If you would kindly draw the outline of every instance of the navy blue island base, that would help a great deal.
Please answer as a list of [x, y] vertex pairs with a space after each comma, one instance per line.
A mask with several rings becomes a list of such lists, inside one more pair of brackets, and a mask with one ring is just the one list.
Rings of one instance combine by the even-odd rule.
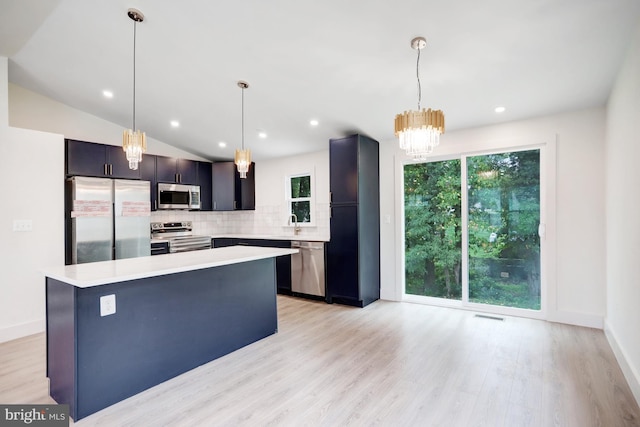
[[[277, 332], [276, 278], [274, 257], [245, 262], [83, 288], [48, 277], [46, 282], [47, 336], [47, 375], [50, 381], [50, 394], [57, 403], [70, 405], [70, 416], [76, 421], [167, 380]], [[100, 316], [100, 296], [115, 294], [116, 313], [108, 316]]]

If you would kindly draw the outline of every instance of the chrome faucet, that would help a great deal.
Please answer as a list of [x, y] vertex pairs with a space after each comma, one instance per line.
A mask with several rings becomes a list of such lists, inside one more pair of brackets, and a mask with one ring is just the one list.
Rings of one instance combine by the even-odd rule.
[[293, 213], [289, 215], [288, 221], [288, 225], [291, 225], [291, 218], [295, 219], [294, 220], [294, 233], [295, 235], [299, 234], [299, 233], [301, 229], [299, 225], [298, 224], [298, 220], [296, 214], [293, 214]]

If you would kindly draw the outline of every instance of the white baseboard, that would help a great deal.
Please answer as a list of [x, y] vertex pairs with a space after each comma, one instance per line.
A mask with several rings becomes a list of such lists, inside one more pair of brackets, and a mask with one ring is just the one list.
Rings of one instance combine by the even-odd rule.
[[45, 318], [39, 320], [11, 326], [0, 329], [0, 343], [9, 341], [38, 333], [45, 331], [46, 325]]
[[635, 398], [640, 406], [640, 376], [633, 366], [629, 364], [628, 359], [624, 350], [619, 344], [615, 334], [608, 323], [609, 322], [605, 322], [604, 331], [606, 337], [622, 370], [624, 376], [628, 383]]
[[604, 320], [602, 316], [570, 312], [559, 311], [554, 313], [549, 313], [547, 320], [553, 322], [561, 323], [592, 328], [603, 330], [604, 324]]

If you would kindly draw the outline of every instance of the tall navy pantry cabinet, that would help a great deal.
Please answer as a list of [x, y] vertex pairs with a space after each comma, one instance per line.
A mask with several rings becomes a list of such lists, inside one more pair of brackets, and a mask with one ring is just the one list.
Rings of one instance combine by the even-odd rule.
[[380, 239], [379, 178], [379, 146], [377, 141], [361, 135], [353, 135], [348, 137], [330, 140], [331, 239], [327, 247], [327, 301], [355, 306], [363, 307], [380, 298]]

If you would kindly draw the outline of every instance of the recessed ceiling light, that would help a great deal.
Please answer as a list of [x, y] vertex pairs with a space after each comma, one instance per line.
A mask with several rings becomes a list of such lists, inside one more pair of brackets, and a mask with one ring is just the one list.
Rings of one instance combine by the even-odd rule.
[[180, 126], [180, 125], [179, 121], [175, 120], [172, 120], [170, 123], [171, 127], [176, 128]]
[[221, 141], [221, 142], [218, 143], [218, 146], [221, 148], [225, 148], [227, 146], [226, 142]]
[[267, 138], [267, 134], [264, 132], [259, 132], [258, 135], [261, 138]]
[[113, 92], [109, 90], [103, 90], [103, 96], [106, 98], [113, 98]]
[[499, 106], [495, 108], [495, 112], [498, 113], [502, 113], [507, 109], [503, 106]]
[[319, 123], [318, 120], [312, 119], [314, 120], [310, 120], [310, 125], [313, 126], [318, 126]]

